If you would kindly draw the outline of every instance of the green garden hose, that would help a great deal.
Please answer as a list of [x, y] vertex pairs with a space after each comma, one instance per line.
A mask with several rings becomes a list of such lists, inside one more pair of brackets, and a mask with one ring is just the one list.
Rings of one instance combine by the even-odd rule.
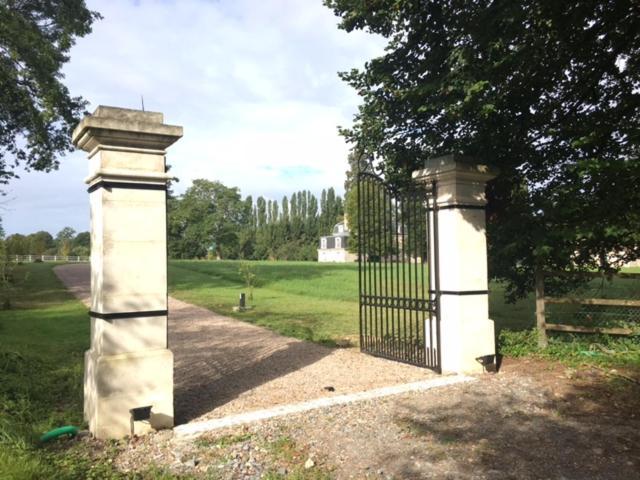
[[68, 435], [66, 436], [72, 437], [76, 436], [79, 431], [77, 427], [71, 426], [64, 426], [52, 430], [48, 432], [41, 436], [40, 441], [44, 443], [52, 440], [61, 436]]

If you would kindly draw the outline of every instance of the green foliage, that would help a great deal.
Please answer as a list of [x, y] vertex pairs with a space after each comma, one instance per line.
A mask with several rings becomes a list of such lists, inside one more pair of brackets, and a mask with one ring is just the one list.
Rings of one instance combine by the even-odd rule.
[[[219, 183], [206, 180], [197, 180], [180, 198], [168, 197], [169, 215], [169, 257], [186, 259], [215, 257], [225, 259], [259, 259], [316, 260], [319, 236], [323, 233], [329, 233], [332, 227], [343, 216], [343, 206], [341, 197], [335, 195], [335, 191], [331, 188], [323, 193], [327, 199], [320, 208], [316, 197], [309, 191], [294, 192], [290, 199], [285, 196], [280, 203], [259, 196], [255, 201], [249, 196], [242, 200], [237, 188], [229, 188]], [[215, 255], [207, 253], [215, 245]]]
[[69, 256], [73, 247], [73, 240], [76, 235], [76, 233], [74, 229], [70, 227], [65, 227], [55, 236], [55, 241], [57, 248], [57, 254], [64, 256]]
[[198, 178], [189, 189], [178, 199], [172, 199], [169, 203], [169, 223], [168, 228], [170, 256], [178, 258], [206, 258], [209, 247], [215, 246], [215, 253], [219, 258], [236, 255], [239, 243], [238, 232], [248, 221], [249, 214], [237, 188], [229, 188], [220, 183]]
[[394, 183], [402, 183], [429, 158], [450, 153], [468, 155], [496, 165], [502, 174], [489, 185], [488, 234], [491, 276], [506, 280], [506, 292], [512, 300], [532, 290], [535, 267], [542, 265], [548, 270], [583, 269], [614, 269], [640, 256], [640, 190], [636, 185], [640, 172], [639, 146], [640, 100], [640, 8], [638, 2], [584, 0], [572, 2], [538, 1], [433, 1], [385, 0], [361, 3], [352, 0], [324, 0], [341, 19], [341, 27], [348, 31], [362, 29], [388, 38], [386, 53], [367, 62], [363, 70], [354, 69], [340, 74], [363, 98], [353, 127], [342, 132], [363, 155], [382, 160], [387, 178]]
[[14, 169], [20, 162], [28, 169], [47, 171], [57, 168], [58, 163], [57, 156], [71, 150], [71, 132], [83, 114], [86, 103], [80, 97], [72, 97], [63, 82], [62, 66], [69, 60], [69, 52], [76, 39], [90, 33], [92, 24], [100, 15], [87, 9], [84, 0], [71, 0], [29, 1], [7, 0], [0, 3], [0, 185], [15, 176]]
[[65, 227], [57, 234], [55, 238], [49, 233], [45, 231], [39, 231], [28, 235], [18, 234], [14, 234], [7, 237], [5, 241], [7, 255], [11, 256], [18, 255], [71, 255], [88, 256], [90, 253], [90, 233], [85, 231], [76, 234], [75, 230], [70, 227]]
[[603, 335], [588, 335], [555, 333], [549, 334], [549, 345], [543, 349], [539, 348], [537, 344], [537, 333], [535, 329], [516, 331], [504, 329], [499, 333], [498, 344], [498, 349], [501, 354], [513, 357], [518, 357], [534, 355], [564, 362], [571, 365], [590, 364], [605, 366], [628, 366], [636, 369], [640, 368], [640, 337], [619, 337]]
[[255, 270], [252, 263], [246, 262], [241, 262], [240, 264], [239, 273], [245, 285], [248, 290], [248, 299], [253, 301], [253, 293], [255, 285], [256, 279], [256, 275]]

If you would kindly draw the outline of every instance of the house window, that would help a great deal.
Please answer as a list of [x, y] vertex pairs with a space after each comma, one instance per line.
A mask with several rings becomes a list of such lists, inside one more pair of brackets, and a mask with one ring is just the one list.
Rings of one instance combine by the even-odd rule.
[[327, 247], [327, 239], [324, 237], [322, 237], [321, 240], [321, 249], [326, 249]]
[[341, 239], [342, 241], [341, 237], [336, 237], [335, 240], [335, 248], [342, 248], [342, 244]]

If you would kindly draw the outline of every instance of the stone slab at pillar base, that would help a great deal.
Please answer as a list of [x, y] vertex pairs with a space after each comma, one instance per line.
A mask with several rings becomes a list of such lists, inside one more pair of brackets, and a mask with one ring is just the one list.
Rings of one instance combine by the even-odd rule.
[[413, 172], [413, 180], [430, 184], [436, 181], [437, 189], [437, 232], [439, 271], [439, 307], [441, 367], [443, 373], [483, 373], [495, 360], [495, 339], [494, 322], [488, 318], [488, 299], [487, 254], [485, 224], [485, 183], [497, 175], [498, 171], [471, 158], [455, 155], [448, 155], [427, 160], [425, 169]]
[[[173, 427], [173, 353], [167, 349], [157, 349], [111, 355], [99, 355], [91, 349], [85, 352], [84, 414], [91, 432], [98, 438], [121, 438], [128, 435], [143, 435], [151, 431]], [[133, 421], [132, 409], [151, 407], [149, 419]]]

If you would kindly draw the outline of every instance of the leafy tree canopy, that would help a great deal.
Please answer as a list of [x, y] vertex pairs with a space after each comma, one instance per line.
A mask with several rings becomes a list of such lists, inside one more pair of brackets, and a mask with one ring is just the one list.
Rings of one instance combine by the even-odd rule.
[[69, 59], [68, 53], [76, 38], [89, 34], [93, 22], [100, 17], [98, 13], [87, 10], [84, 0], [1, 0], [0, 5], [0, 183], [6, 184], [9, 179], [15, 177], [14, 168], [21, 163], [28, 169], [47, 171], [58, 167], [57, 155], [72, 150], [71, 131], [84, 111], [85, 103], [80, 97], [72, 97], [63, 82], [62, 67]]
[[171, 255], [189, 258], [206, 256], [209, 248], [213, 248], [218, 256], [222, 256], [224, 250], [238, 243], [237, 233], [239, 229], [246, 221], [247, 211], [237, 188], [226, 187], [219, 182], [202, 179], [196, 179], [179, 201], [173, 201], [169, 216], [169, 235], [173, 240], [174, 250]]
[[344, 30], [362, 29], [388, 38], [385, 54], [368, 62], [363, 69], [340, 74], [364, 98], [352, 128], [342, 132], [362, 153], [382, 160], [386, 176], [393, 182], [403, 181], [428, 158], [452, 152], [472, 156], [497, 166], [503, 172], [489, 187], [488, 233], [491, 275], [508, 280], [511, 297], [525, 294], [532, 286], [534, 269], [539, 265], [552, 269], [618, 269], [624, 262], [640, 257], [640, 158], [640, 3], [632, 0], [580, 1], [441, 0], [420, 2], [409, 0], [324, 0], [340, 18]]
[[55, 240], [57, 243], [61, 242], [65, 240], [72, 240], [76, 236], [76, 232], [73, 228], [66, 226], [68, 227], [65, 227], [56, 234]]

